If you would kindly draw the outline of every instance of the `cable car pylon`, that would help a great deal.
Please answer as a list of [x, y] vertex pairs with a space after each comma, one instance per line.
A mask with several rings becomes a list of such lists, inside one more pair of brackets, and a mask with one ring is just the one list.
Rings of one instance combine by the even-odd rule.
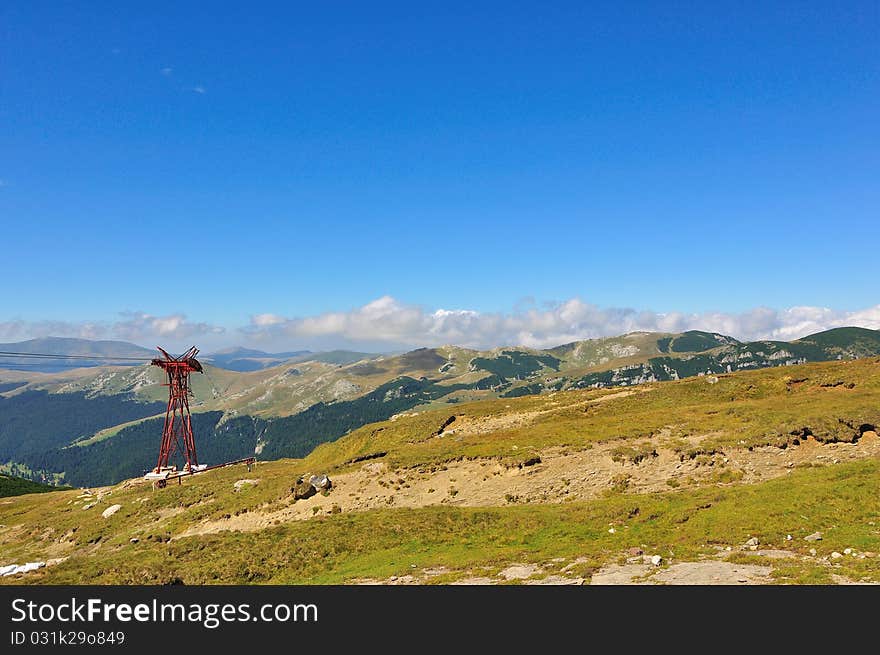
[[[166, 486], [168, 479], [177, 478], [179, 484], [182, 477], [203, 471], [246, 462], [249, 471], [256, 458], [250, 457], [209, 467], [198, 462], [189, 403], [189, 399], [193, 394], [190, 384], [190, 373], [205, 373], [201, 364], [196, 358], [199, 349], [194, 346], [178, 357], [173, 357], [161, 347], [157, 347], [164, 357], [151, 359], [151, 364], [160, 368], [166, 373], [169, 396], [158, 457], [156, 467], [144, 477], [154, 480], [154, 485], [161, 488]], [[180, 453], [186, 462], [180, 471], [170, 460], [175, 453]]]

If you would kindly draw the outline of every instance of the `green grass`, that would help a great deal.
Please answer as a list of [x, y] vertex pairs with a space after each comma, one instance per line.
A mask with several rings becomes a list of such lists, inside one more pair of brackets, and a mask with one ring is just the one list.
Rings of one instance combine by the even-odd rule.
[[[260, 462], [250, 474], [240, 467], [212, 471], [157, 492], [146, 486], [119, 486], [87, 511], [78, 491], [17, 497], [0, 504], [0, 563], [30, 561], [68, 554], [69, 560], [22, 578], [22, 582], [75, 583], [161, 583], [179, 579], [187, 583], [331, 583], [411, 573], [411, 567], [446, 566], [451, 572], [438, 580], [476, 574], [510, 563], [585, 558], [577, 571], [584, 575], [635, 545], [673, 561], [685, 561], [716, 552], [712, 545], [738, 545], [755, 535], [765, 547], [784, 548], [805, 556], [814, 547], [819, 558], [847, 548], [880, 552], [880, 460], [796, 469], [785, 477], [753, 485], [737, 484], [741, 471], [723, 468], [710, 483], [649, 495], [628, 494], [623, 478], [610, 494], [594, 501], [553, 504], [510, 502], [504, 506], [476, 508], [441, 506], [329, 514], [335, 501], [331, 492], [317, 517], [248, 533], [231, 532], [172, 539], [202, 521], [276, 510], [290, 502], [290, 486], [304, 472], [338, 472], [363, 465], [347, 463], [357, 457], [379, 453], [391, 471], [408, 466], [426, 471], [464, 457], [491, 457], [515, 464], [548, 447], [590, 448], [596, 442], [619, 440], [613, 451], [632, 462], [645, 449], [675, 444], [684, 457], [706, 455], [714, 449], [783, 443], [807, 426], [821, 440], [852, 439], [865, 424], [879, 424], [880, 361], [872, 359], [807, 365], [720, 376], [714, 385], [703, 379], [646, 385], [636, 390], [606, 389], [459, 404], [365, 426], [301, 459]], [[773, 563], [779, 583], [828, 581], [832, 571], [853, 579], [880, 580], [880, 559], [846, 558], [833, 563], [801, 559]], [[460, 426], [498, 420], [494, 429], [469, 433]], [[233, 482], [246, 476], [261, 482], [233, 494]], [[435, 438], [438, 428], [454, 413], [453, 434]], [[101, 519], [102, 510], [118, 502], [123, 508], [109, 519]], [[821, 542], [805, 542], [802, 537], [818, 530], [825, 535]], [[700, 445], [689, 444], [687, 437], [707, 435]], [[529, 418], [520, 422], [500, 420], [512, 414]]]
[[[788, 444], [807, 427], [819, 441], [853, 441], [862, 425], [880, 426], [880, 359], [865, 359], [848, 362], [819, 363], [716, 376], [718, 381], [712, 385], [705, 378], [641, 385], [625, 396], [626, 388], [562, 392], [556, 394], [455, 404], [441, 410], [423, 411], [416, 416], [364, 426], [335, 443], [318, 446], [306, 460], [308, 464], [328, 469], [370, 452], [388, 451], [386, 461], [392, 466], [416, 466], [465, 458], [489, 457], [517, 458], [523, 449], [540, 449], [552, 446], [581, 448], [597, 442], [641, 438], [655, 438], [672, 432], [679, 437], [691, 435], [713, 435], [706, 448]], [[451, 414], [477, 419], [540, 412], [525, 423], [484, 433], [436, 439], [430, 437]]]
[[[805, 358], [812, 361], [879, 355], [880, 332], [844, 327], [794, 342], [759, 342], [722, 345], [729, 338], [716, 339], [711, 333], [691, 332], [676, 335], [643, 333], [572, 343], [547, 351], [512, 348], [483, 352], [448, 347], [370, 358], [355, 364], [348, 363], [350, 352], [308, 357], [334, 363], [304, 361], [241, 374], [205, 364], [205, 375], [192, 376], [194, 412], [223, 411], [225, 419], [254, 417], [267, 437], [263, 457], [301, 457], [319, 442], [330, 441], [364, 424], [410, 409], [421, 411], [498, 396], [509, 398], [594, 385], [625, 386], [648, 379], [663, 380], [713, 371], [718, 376], [729, 367], [776, 365]], [[5, 448], [0, 442], [0, 459], [21, 462], [41, 474], [66, 472], [67, 479], [76, 484], [98, 484], [133, 474], [149, 463], [154, 447], [127, 448], [129, 460], [143, 463], [122, 468], [105, 466], [103, 443], [131, 437], [131, 429], [143, 423], [142, 412], [117, 414], [111, 407], [132, 389], [139, 401], [152, 400], [163, 410], [166, 397], [159, 368], [147, 366], [67, 371], [37, 379], [27, 375], [28, 385], [0, 398], [6, 414], [14, 410], [29, 416], [40, 415], [29, 435], [11, 434]], [[592, 425], [571, 420], [560, 412], [546, 420], [561, 427], [561, 437], [573, 445], [592, 439], [610, 438]], [[404, 375], [425, 389], [413, 389], [405, 403], [402, 398], [385, 398], [384, 391]], [[625, 403], [614, 405], [653, 433], [652, 420], [642, 420]], [[605, 426], [627, 437], [632, 435], [627, 426], [599, 417]], [[22, 383], [4, 375], [3, 389]], [[485, 449], [476, 447], [461, 456], [481, 456]], [[689, 402], [681, 390], [674, 393], [676, 401]], [[760, 415], [755, 425], [762, 428], [769, 425]], [[835, 418], [821, 430], [832, 433]], [[77, 453], [61, 452], [74, 442]], [[587, 436], [577, 433], [581, 426], [591, 433]], [[698, 430], [703, 422], [689, 421]], [[249, 453], [257, 445], [252, 438]], [[719, 390], [731, 387], [724, 381]]]
[[[790, 549], [804, 556], [814, 546], [820, 556], [849, 547], [862, 551], [880, 551], [880, 531], [875, 523], [880, 513], [880, 496], [876, 492], [880, 474], [880, 461], [869, 461], [796, 471], [787, 477], [752, 486], [710, 487], [650, 496], [614, 494], [592, 502], [550, 505], [518, 505], [494, 508], [429, 507], [418, 509], [395, 509], [318, 517], [252, 533], [224, 533], [169, 541], [148, 537], [135, 544], [110, 536], [67, 560], [28, 577], [27, 583], [163, 583], [178, 579], [186, 583], [342, 583], [365, 577], [380, 578], [411, 573], [413, 563], [418, 568], [445, 566], [458, 575], [478, 573], [514, 562], [548, 563], [554, 558], [586, 558], [576, 573], [586, 575], [603, 563], [614, 561], [628, 548], [637, 545], [670, 561], [686, 561], [715, 552], [713, 545], [737, 545], [756, 535], [763, 546]], [[777, 564], [777, 579], [781, 582], [826, 582], [831, 571], [856, 579], [880, 580], [880, 560], [846, 557], [832, 568], [825, 563], [799, 560]], [[804, 542], [802, 537], [816, 530], [824, 531], [822, 542]], [[190, 486], [190, 496], [204, 484]]]
[[504, 379], [526, 379], [546, 367], [558, 372], [561, 360], [549, 355], [536, 355], [518, 351], [507, 350], [492, 358], [478, 357], [471, 360], [471, 365], [476, 368], [487, 371]]
[[[720, 340], [715, 337], [713, 333], [697, 331], [688, 331], [672, 339], [671, 344], [671, 351], [676, 353], [685, 352], [699, 352], [712, 349], [724, 344], [727, 340]], [[659, 342], [657, 347], [664, 350]], [[666, 344], [668, 350], [669, 344]]]
[[867, 350], [875, 352], [880, 345], [880, 331], [854, 327], [844, 327], [829, 330], [805, 337], [798, 341], [812, 343], [826, 348]]

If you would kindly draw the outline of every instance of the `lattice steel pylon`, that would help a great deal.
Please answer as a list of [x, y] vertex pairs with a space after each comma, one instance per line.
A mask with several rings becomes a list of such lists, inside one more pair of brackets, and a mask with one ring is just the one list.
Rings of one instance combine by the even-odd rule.
[[160, 347], [157, 348], [165, 358], [152, 359], [151, 364], [161, 368], [167, 373], [169, 396], [158, 459], [154, 473], [160, 473], [169, 466], [170, 457], [177, 451], [181, 452], [186, 460], [184, 471], [194, 471], [198, 464], [189, 405], [189, 398], [192, 394], [190, 386], [190, 372], [203, 372], [201, 364], [195, 357], [200, 351], [194, 346], [178, 357], [173, 357]]

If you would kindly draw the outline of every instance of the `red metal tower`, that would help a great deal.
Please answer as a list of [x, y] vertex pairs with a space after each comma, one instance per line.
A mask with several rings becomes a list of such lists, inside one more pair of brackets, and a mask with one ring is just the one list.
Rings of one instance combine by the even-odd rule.
[[203, 372], [201, 364], [195, 357], [199, 350], [193, 346], [182, 355], [174, 358], [159, 346], [158, 350], [163, 354], [164, 359], [156, 358], [150, 363], [163, 369], [167, 373], [169, 392], [169, 397], [157, 465], [153, 473], [160, 473], [169, 466], [170, 457], [176, 450], [182, 453], [186, 461], [184, 471], [195, 471], [198, 463], [189, 406], [189, 397], [192, 393], [190, 386], [190, 372]]

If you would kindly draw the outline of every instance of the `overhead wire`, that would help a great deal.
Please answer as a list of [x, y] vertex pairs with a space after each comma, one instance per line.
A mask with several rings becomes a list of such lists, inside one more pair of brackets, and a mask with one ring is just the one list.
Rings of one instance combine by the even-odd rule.
[[[0, 369], [9, 370], [24, 370], [30, 368], [57, 369], [98, 368], [79, 363], [40, 363], [40, 360], [34, 360], [27, 362], [17, 362], [0, 359]], [[118, 366], [124, 366], [133, 368], [137, 368], [137, 364], [121, 364]], [[45, 362], [48, 360], [41, 360]]]
[[5, 356], [25, 358], [62, 359], [91, 360], [130, 361], [137, 361], [139, 362], [150, 361], [154, 358], [142, 357], [111, 356], [109, 355], [71, 355], [44, 353], [31, 353], [8, 351], [0, 351], [0, 356]]
[[[141, 358], [121, 356], [117, 357], [108, 355], [68, 355], [45, 353], [37, 353], [10, 351], [0, 351], [0, 368], [10, 367], [5, 370], [20, 370], [24, 368], [44, 366], [39, 360], [51, 360], [56, 359], [116, 362], [120, 361], [145, 363], [150, 362], [155, 358]], [[215, 380], [204, 370], [206, 376], [211, 386], [212, 396], [216, 399], [225, 395], [226, 390], [220, 390]], [[80, 364], [54, 363], [51, 368], [82, 368]], [[9, 361], [18, 358], [33, 361]]]

